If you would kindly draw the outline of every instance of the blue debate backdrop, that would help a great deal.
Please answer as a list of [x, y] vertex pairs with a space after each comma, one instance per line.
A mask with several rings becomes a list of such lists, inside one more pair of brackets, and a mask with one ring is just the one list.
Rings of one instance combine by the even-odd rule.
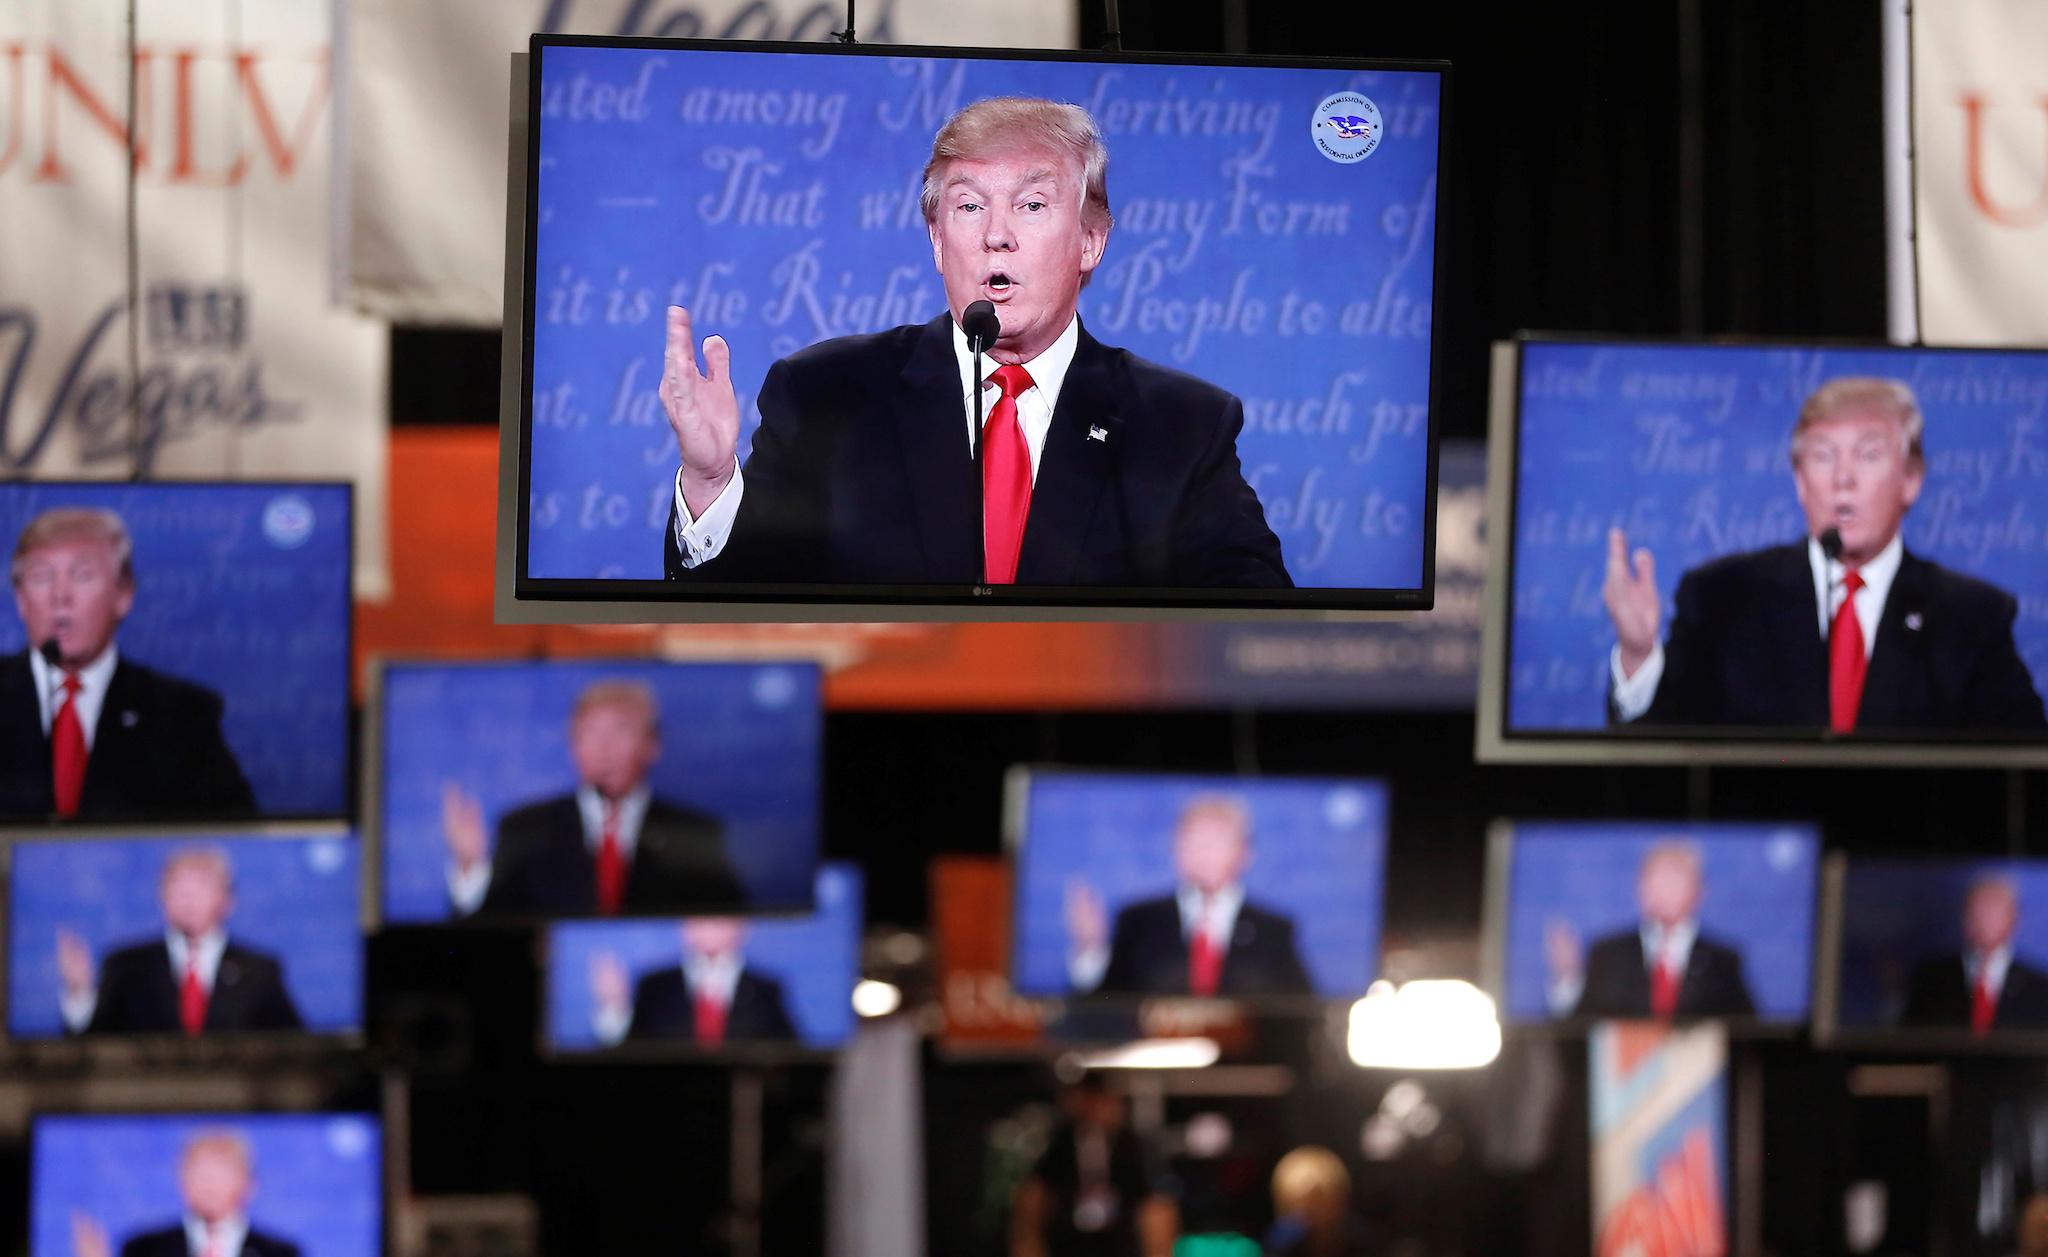
[[2048, 684], [2048, 425], [2048, 353], [1529, 342], [1523, 344], [1512, 534], [1513, 574], [1507, 731], [1596, 730], [1605, 727], [1609, 656], [1616, 639], [1602, 599], [1608, 528], [1622, 526], [1631, 547], [1652, 550], [1668, 636], [1673, 594], [1683, 573], [1712, 558], [1802, 540], [1808, 535], [1790, 465], [1790, 435], [1804, 399], [1830, 378], [1864, 374], [1899, 379], [1913, 387], [1925, 416], [1926, 485], [1903, 525], [1904, 544], [1913, 553], [1986, 580], [2020, 598], [2017, 643], [2039, 689]]
[[2048, 861], [1928, 860], [1896, 861], [1850, 860], [1843, 880], [1836, 1020], [1842, 1029], [1868, 1030], [1896, 1027], [1904, 1011], [1912, 970], [1923, 961], [1963, 957], [1967, 947], [1961, 930], [1965, 896], [1973, 883], [1984, 877], [2008, 878], [2018, 891], [2019, 917], [2013, 941], [2013, 962], [2048, 971]]
[[1702, 858], [1704, 888], [1697, 914], [1701, 933], [1737, 948], [1760, 1020], [1802, 1022], [1810, 1010], [1812, 956], [1820, 842], [1817, 828], [1809, 825], [1744, 823], [1542, 822], [1514, 826], [1504, 935], [1505, 1015], [1511, 1021], [1551, 1020], [1545, 931], [1554, 923], [1566, 926], [1586, 949], [1603, 936], [1639, 930], [1637, 886], [1641, 861], [1651, 847], [1671, 840], [1694, 843]]
[[390, 664], [383, 673], [381, 721], [383, 911], [394, 924], [448, 920], [447, 851], [442, 825], [443, 786], [452, 782], [480, 802], [493, 837], [500, 816], [517, 807], [570, 793], [578, 784], [567, 741], [570, 715], [579, 692], [600, 680], [624, 680], [647, 685], [659, 707], [663, 752], [649, 774], [654, 796], [711, 813], [725, 824], [725, 853], [748, 889], [750, 909], [808, 907], [819, 846], [822, 703], [820, 670], [812, 663], [675, 664], [643, 661]]
[[1220, 796], [1241, 800], [1252, 816], [1252, 861], [1244, 876], [1246, 900], [1292, 917], [1299, 952], [1318, 996], [1359, 997], [1377, 976], [1388, 800], [1385, 784], [1371, 780], [1129, 775], [1081, 772], [1033, 772], [1027, 777], [1021, 843], [1017, 857], [1017, 917], [1013, 933], [1013, 969], [1019, 993], [1046, 996], [1071, 995], [1066, 900], [1069, 885], [1086, 884], [1099, 895], [1110, 918], [1133, 902], [1174, 894], [1177, 880], [1172, 849], [1182, 809], [1197, 799]]
[[[986, 96], [1027, 93], [1085, 105], [1098, 121], [1111, 155], [1107, 185], [1116, 225], [1079, 310], [1094, 337], [1229, 389], [1246, 404], [1239, 454], [1299, 586], [1416, 588], [1422, 580], [1440, 87], [1435, 73], [551, 47], [541, 51], [527, 576], [657, 580], [679, 453], [659, 401], [667, 304], [689, 307], [697, 339], [717, 333], [728, 340], [742, 409], [742, 459], [759, 420], [754, 396], [770, 363], [817, 340], [933, 320], [946, 306], [919, 205], [920, 176], [936, 131], [955, 110]], [[1384, 123], [1372, 152], [1346, 164], [1323, 154], [1315, 131], [1325, 98], [1348, 91], [1370, 99]]]
[[299, 837], [184, 836], [156, 839], [22, 841], [13, 848], [8, 924], [8, 1033], [21, 1039], [62, 1036], [57, 932], [69, 931], [87, 942], [97, 963], [117, 947], [162, 940], [166, 929], [159, 894], [160, 874], [172, 853], [197, 846], [225, 852], [234, 873], [234, 905], [226, 929], [231, 942], [266, 952], [281, 961], [285, 986], [309, 1031], [343, 1032], [361, 1027], [363, 989], [359, 845], [352, 834]]
[[228, 1132], [242, 1136], [251, 1148], [255, 1188], [248, 1211], [252, 1228], [297, 1244], [305, 1257], [378, 1257], [382, 1250], [381, 1131], [377, 1118], [354, 1114], [42, 1117], [34, 1126], [30, 1257], [73, 1257], [73, 1219], [83, 1214], [106, 1231], [113, 1253], [139, 1234], [178, 1225], [184, 1208], [178, 1180], [179, 1160], [187, 1143], [200, 1135]]
[[[851, 864], [827, 864], [817, 871], [814, 912], [805, 916], [751, 920], [744, 946], [746, 969], [779, 981], [802, 1048], [829, 1049], [842, 1045], [852, 1034], [854, 1019], [850, 996], [859, 976], [859, 946], [863, 923], [863, 888], [860, 870]], [[656, 969], [679, 966], [684, 955], [679, 920], [568, 921], [548, 927], [546, 1041], [556, 1051], [584, 1052], [601, 1050], [593, 1025], [592, 963], [598, 955], [609, 953], [622, 963], [632, 984]]]
[[[224, 733], [263, 814], [277, 816], [342, 815], [348, 802], [352, 524], [349, 486], [334, 484], [214, 484], [159, 482], [140, 484], [0, 484], [0, 544], [10, 556], [22, 529], [37, 515], [56, 506], [114, 510], [128, 526], [134, 545], [136, 601], [115, 639], [122, 657], [212, 689], [224, 699]], [[29, 647], [13, 597], [0, 604], [0, 656]]]

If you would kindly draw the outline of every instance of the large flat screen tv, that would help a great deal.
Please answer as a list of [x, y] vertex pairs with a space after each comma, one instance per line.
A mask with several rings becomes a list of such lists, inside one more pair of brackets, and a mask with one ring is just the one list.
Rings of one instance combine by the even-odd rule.
[[1812, 1005], [1816, 902], [1819, 888], [1820, 839], [1816, 826], [1788, 823], [1555, 821], [1500, 823], [1491, 835], [1483, 966], [1505, 1023], [1550, 1026], [1576, 1032], [1607, 1020], [1722, 1021], [1741, 1032], [1803, 1028]]
[[143, 1254], [217, 1251], [256, 1254], [294, 1253], [309, 1257], [374, 1257], [384, 1251], [383, 1126], [373, 1115], [333, 1113], [201, 1115], [41, 1116], [34, 1121], [30, 1162], [30, 1220], [27, 1250], [34, 1257], [73, 1257], [80, 1253]]
[[907, 618], [1132, 617], [1215, 608], [1298, 614], [1428, 608], [1433, 589], [1437, 204], [1449, 67], [1439, 62], [1225, 58], [536, 36], [516, 96], [508, 275], [499, 616], [519, 620], [762, 618], [789, 614]]
[[388, 924], [501, 924], [559, 917], [802, 910], [810, 907], [820, 844], [822, 671], [811, 662], [679, 663], [645, 659], [565, 660], [391, 661], [379, 669], [371, 789], [380, 855], [382, 919]]
[[352, 491], [347, 483], [19, 482], [0, 483], [0, 549], [8, 557], [11, 597], [0, 601], [0, 825], [335, 818], [349, 805]]
[[2048, 353], [1805, 343], [1686, 343], [1530, 338], [1496, 353], [1491, 481], [1494, 522], [1478, 738], [1481, 759], [1732, 762], [2048, 764], [2048, 514]]
[[1016, 868], [1012, 960], [1014, 989], [1024, 995], [1073, 999], [1212, 998], [1286, 1007], [1360, 998], [1377, 977], [1388, 804], [1386, 784], [1370, 779], [1246, 778], [1017, 769], [1009, 782], [1009, 823]]

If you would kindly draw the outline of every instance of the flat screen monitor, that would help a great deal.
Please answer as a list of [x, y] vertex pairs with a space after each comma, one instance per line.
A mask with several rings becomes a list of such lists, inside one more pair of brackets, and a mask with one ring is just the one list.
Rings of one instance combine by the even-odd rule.
[[1505, 1023], [1580, 1028], [1604, 1020], [1722, 1020], [1739, 1032], [1804, 1026], [1810, 1014], [1820, 851], [1818, 828], [1808, 824], [1561, 821], [1502, 823], [1492, 835], [1484, 961], [1489, 985]]
[[1011, 775], [1009, 809], [1017, 874], [1012, 956], [1014, 986], [1021, 995], [1074, 998], [1205, 997], [1285, 1006], [1361, 997], [1377, 976], [1388, 800], [1385, 784], [1374, 780], [1143, 775], [1032, 769]]
[[2048, 479], [2048, 353], [1819, 344], [1693, 343], [1529, 338], [1495, 356], [1492, 572], [1505, 575], [1489, 598], [1478, 751], [1483, 759], [2036, 764], [2048, 762], [2048, 532], [2039, 508]]
[[1836, 859], [1829, 868], [1830, 960], [1820, 1026], [1825, 1037], [1848, 1044], [1916, 1044], [1927, 1047], [2037, 1050], [2048, 1041], [2048, 861], [1999, 859]]
[[858, 979], [863, 915], [862, 879], [856, 866], [830, 863], [816, 873], [815, 910], [805, 916], [761, 919], [701, 916], [668, 920], [568, 922], [548, 929], [543, 1051], [563, 1055], [603, 1054], [624, 1057], [787, 1058], [832, 1051], [847, 1042], [855, 1023], [851, 994]]
[[649, 660], [391, 663], [380, 671], [374, 789], [381, 847], [383, 917], [388, 923], [503, 922], [540, 917], [808, 909], [820, 844], [821, 671], [813, 662], [671, 663]]
[[58, 818], [105, 823], [338, 817], [347, 813], [350, 774], [351, 486], [337, 483], [110, 483], [0, 482], [0, 544], [10, 558], [11, 597], [0, 606], [0, 824], [46, 823]]
[[32, 1134], [30, 1257], [69, 1257], [93, 1251], [115, 1254], [200, 1253], [209, 1239], [246, 1256], [297, 1253], [305, 1257], [377, 1257], [383, 1251], [382, 1128], [377, 1118], [360, 1114], [47, 1116], [36, 1119]]
[[265, 836], [184, 834], [158, 838], [21, 840], [13, 845], [8, 889], [7, 1032], [15, 1040], [156, 1036], [214, 1040], [293, 1034], [340, 1035], [361, 1030], [363, 994], [359, 844], [351, 833]]
[[[773, 618], [799, 605], [810, 618], [1127, 618], [1217, 608], [1295, 613], [1425, 609], [1433, 598], [1435, 425], [1432, 411], [1440, 156], [1449, 68], [1441, 62], [1230, 58], [534, 36], [524, 91], [523, 189], [509, 209], [507, 346], [499, 615], [518, 620]], [[968, 332], [986, 340], [978, 391]]]

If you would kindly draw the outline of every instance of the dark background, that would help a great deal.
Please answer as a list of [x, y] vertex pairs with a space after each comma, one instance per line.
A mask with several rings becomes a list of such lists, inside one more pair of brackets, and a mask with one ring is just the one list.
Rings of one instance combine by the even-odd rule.
[[[1257, 53], [1450, 59], [1454, 72], [1441, 195], [1439, 431], [1449, 437], [1484, 438], [1489, 343], [1523, 329], [1606, 333], [1881, 338], [1885, 325], [1879, 7], [1812, 0], [1600, 0], [1572, 5], [1222, 3], [1218, 0], [1121, 0], [1122, 43], [1129, 50]], [[870, 922], [921, 928], [927, 920], [925, 861], [938, 853], [998, 853], [1002, 771], [1016, 761], [1160, 770], [1386, 775], [1393, 784], [1386, 947], [1422, 973], [1475, 977], [1486, 824], [1497, 817], [1814, 818], [1835, 850], [2012, 852], [2048, 812], [2041, 775], [1986, 771], [1475, 767], [1471, 714], [1258, 712], [831, 715], [826, 726], [826, 854], [866, 866]], [[392, 930], [371, 943], [371, 1015], [378, 1045], [413, 1068], [414, 1188], [421, 1193], [527, 1191], [540, 1198], [548, 1252], [717, 1252], [726, 1182], [727, 1075], [712, 1068], [541, 1066], [532, 1049], [537, 983], [530, 940], [517, 936]], [[1415, 1254], [1586, 1252], [1583, 1052], [1544, 1041], [1514, 1045], [1494, 1076], [1429, 1080], [1450, 1120], [1392, 1163], [1359, 1164], [1357, 1129], [1392, 1079], [1332, 1064], [1317, 1027], [1260, 1027], [1307, 1082], [1291, 1099], [1231, 1109], [1243, 1145], [1268, 1152], [1315, 1140], [1352, 1155], [1360, 1203], [1381, 1243], [1412, 1236]], [[1857, 1176], [1915, 1175], [1927, 1199], [1893, 1196], [1894, 1234], [1907, 1245], [1926, 1232], [1939, 1193], [1974, 1197], [1976, 1147], [1958, 1142], [1934, 1177], [1924, 1105], [1851, 1100], [1847, 1079], [1865, 1060], [1780, 1041], [1740, 1049], [1764, 1091], [1765, 1236], [1777, 1253], [1839, 1252], [1840, 1189]], [[980, 1173], [989, 1125], [1047, 1094], [1038, 1067], [933, 1063], [926, 1075], [930, 1252], [990, 1252]], [[822, 1252], [823, 1071], [806, 1067], [769, 1078], [766, 1252]], [[394, 331], [391, 410], [395, 424], [496, 424], [497, 333], [402, 327]], [[1567, 1081], [1547, 1159], [1533, 1168], [1489, 1168], [1480, 1152], [1513, 1065], [1555, 1051]], [[1264, 1168], [1219, 1167], [1248, 1228], [1262, 1225]], [[2012, 1082], [1994, 1061], [1957, 1070], [1972, 1095]], [[1102, 43], [1101, 6], [1081, 4], [1083, 46]]]

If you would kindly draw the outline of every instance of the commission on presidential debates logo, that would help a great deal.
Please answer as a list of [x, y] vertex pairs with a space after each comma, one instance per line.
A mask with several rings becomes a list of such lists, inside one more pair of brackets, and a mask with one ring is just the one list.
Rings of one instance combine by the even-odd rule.
[[262, 519], [262, 528], [265, 536], [275, 546], [282, 549], [294, 549], [304, 544], [312, 534], [315, 520], [314, 510], [306, 499], [295, 494], [287, 494], [272, 499], [265, 507]]
[[1325, 98], [1312, 114], [1311, 135], [1318, 149], [1331, 161], [1348, 164], [1363, 160], [1376, 149], [1381, 137], [1383, 125], [1381, 113], [1373, 100], [1360, 94], [1346, 91], [1333, 94]]

